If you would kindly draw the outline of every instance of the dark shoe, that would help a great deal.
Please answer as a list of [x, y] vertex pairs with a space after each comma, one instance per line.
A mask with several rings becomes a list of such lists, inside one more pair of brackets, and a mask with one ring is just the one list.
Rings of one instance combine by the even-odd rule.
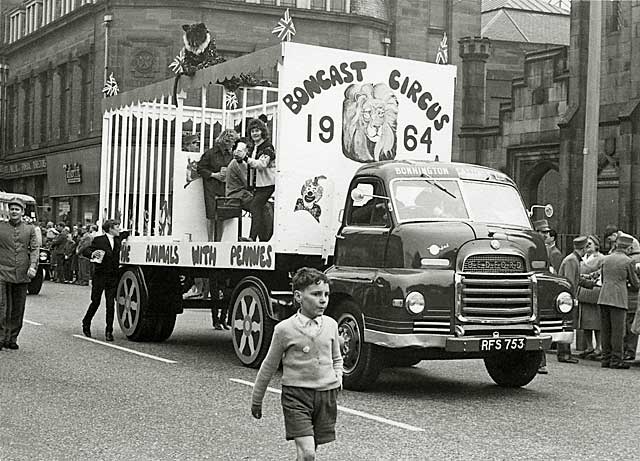
[[612, 363], [610, 366], [611, 369], [628, 369], [630, 368], [630, 364], [622, 362], [618, 363]]
[[19, 348], [18, 344], [16, 343], [9, 343], [4, 345], [11, 350], [18, 350]]
[[537, 373], [540, 374], [547, 374], [549, 373], [547, 367], [545, 366], [541, 366], [540, 368], [539, 366]]
[[604, 361], [602, 362], [601, 363], [601, 368], [611, 368], [611, 366], [610, 362], [606, 362]]
[[584, 359], [588, 359], [590, 355], [594, 354], [596, 352], [593, 350], [587, 350], [585, 351], [584, 351], [579, 354], [577, 354], [577, 357]]
[[3, 348], [4, 344], [2, 343], [0, 343], [0, 352]]
[[600, 361], [602, 360], [602, 354], [594, 351], [588, 355], [586, 357], [587, 360]]
[[109, 332], [107, 332], [106, 334], [105, 332], [105, 337], [106, 341], [111, 342], [115, 341], [114, 340], [113, 334]]
[[558, 362], [566, 363], [575, 364], [579, 363], [579, 360], [573, 357], [569, 356], [564, 356], [566, 357], [558, 357]]
[[222, 323], [222, 327], [226, 330], [230, 330], [230, 326], [228, 324], [224, 323], [223, 325]]
[[215, 324], [214, 327], [215, 330], [222, 330], [222, 326], [219, 324]]
[[92, 337], [91, 333], [90, 326], [83, 325], [82, 328], [83, 333], [86, 337], [90, 338]]
[[635, 360], [635, 354], [625, 354], [623, 358], [623, 360], [627, 361], [631, 361]]

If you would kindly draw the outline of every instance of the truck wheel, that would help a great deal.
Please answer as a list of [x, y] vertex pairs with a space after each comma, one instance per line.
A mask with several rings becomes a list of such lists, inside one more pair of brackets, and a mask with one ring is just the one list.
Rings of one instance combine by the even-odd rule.
[[485, 366], [488, 373], [498, 386], [511, 388], [524, 386], [530, 383], [536, 375], [541, 361], [543, 352], [539, 351], [530, 351], [526, 352], [511, 352], [493, 355], [484, 359]]
[[38, 295], [41, 290], [44, 278], [44, 267], [38, 267], [36, 275], [29, 283], [27, 289], [29, 294]]
[[342, 339], [341, 351], [342, 351], [344, 373], [343, 378], [343, 386], [348, 389], [355, 390], [365, 390], [375, 382], [382, 368], [381, 362], [382, 354], [378, 346], [364, 342], [364, 328], [362, 315], [359, 308], [352, 302], [347, 301], [342, 303], [337, 307], [336, 312], [339, 334]]
[[149, 341], [160, 342], [169, 338], [175, 326], [176, 315], [167, 313], [153, 313], [149, 302], [149, 298], [138, 271], [134, 270], [127, 270], [121, 275], [116, 294], [116, 313], [120, 327], [129, 340], [136, 341]]
[[248, 277], [239, 283], [232, 296], [233, 304], [231, 327], [233, 344], [236, 355], [245, 366], [255, 368], [259, 367], [267, 353], [271, 340], [275, 322], [267, 314], [267, 309], [269, 298], [266, 288], [258, 278]]

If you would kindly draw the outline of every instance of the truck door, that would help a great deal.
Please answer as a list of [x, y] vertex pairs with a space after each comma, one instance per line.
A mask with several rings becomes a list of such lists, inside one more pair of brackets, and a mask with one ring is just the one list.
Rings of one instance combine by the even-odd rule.
[[[335, 258], [336, 265], [373, 269], [384, 268], [387, 243], [391, 227], [391, 219], [388, 209], [388, 202], [382, 181], [376, 178], [357, 178], [351, 185], [349, 192], [343, 225], [338, 233], [336, 241]], [[354, 200], [351, 193], [355, 188], [362, 193], [361, 199]]]

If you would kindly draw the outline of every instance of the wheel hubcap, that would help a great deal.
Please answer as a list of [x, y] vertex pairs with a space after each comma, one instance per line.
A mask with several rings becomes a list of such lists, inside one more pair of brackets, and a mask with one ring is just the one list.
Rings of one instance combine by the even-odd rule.
[[242, 362], [248, 364], [254, 361], [260, 351], [260, 345], [262, 341], [263, 331], [263, 310], [259, 294], [256, 289], [251, 286], [242, 290], [236, 299], [234, 304], [233, 315], [233, 338], [234, 348], [238, 356]]
[[359, 359], [361, 345], [359, 328], [356, 319], [350, 316], [348, 316], [341, 320], [338, 330], [342, 340], [341, 352], [343, 357], [343, 366], [345, 373], [349, 373], [353, 371], [357, 364]]
[[133, 333], [137, 325], [139, 317], [140, 293], [140, 288], [136, 276], [131, 272], [126, 272], [123, 276], [118, 286], [117, 295], [117, 310], [119, 323], [124, 333], [129, 334]]

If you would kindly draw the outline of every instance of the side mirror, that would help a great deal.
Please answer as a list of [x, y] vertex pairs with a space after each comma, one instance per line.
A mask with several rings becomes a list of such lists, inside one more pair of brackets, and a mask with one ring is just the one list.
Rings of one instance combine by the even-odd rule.
[[352, 190], [350, 195], [352, 200], [352, 201], [357, 202], [363, 201], [364, 200], [366, 196], [364, 192], [356, 188]]
[[544, 206], [544, 211], [545, 215], [547, 218], [551, 218], [552, 217], [554, 213], [554, 209], [552, 205], [550, 204], [548, 204]]
[[552, 205], [550, 204], [546, 204], [548, 205], [532, 205], [530, 209], [528, 212], [529, 217], [532, 217], [534, 213], [534, 209], [537, 208], [542, 208], [544, 209], [544, 213], [547, 218], [551, 218], [552, 217], [554, 213], [554, 209]]

